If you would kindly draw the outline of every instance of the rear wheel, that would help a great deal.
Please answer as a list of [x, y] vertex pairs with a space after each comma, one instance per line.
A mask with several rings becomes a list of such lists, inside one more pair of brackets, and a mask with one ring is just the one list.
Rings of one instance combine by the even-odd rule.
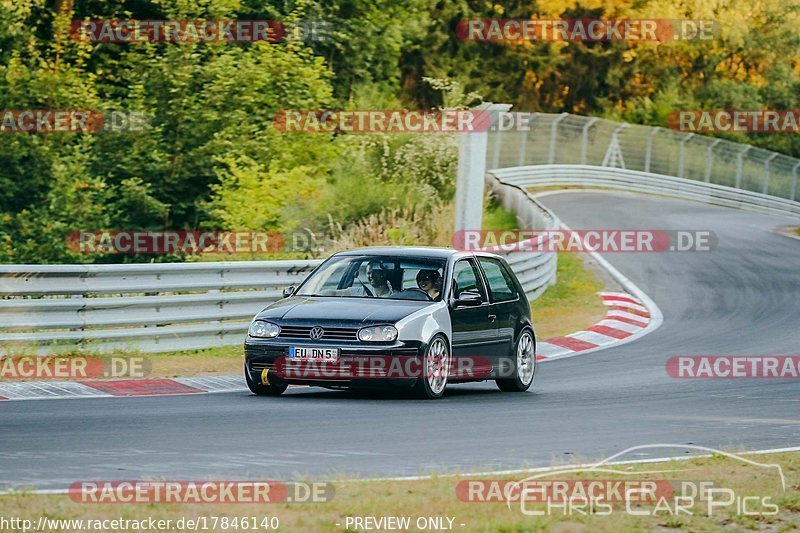
[[533, 333], [527, 329], [522, 331], [517, 341], [514, 354], [512, 358], [514, 365], [513, 377], [496, 380], [496, 384], [501, 391], [508, 392], [523, 392], [529, 389], [532, 383], [535, 372], [536, 361], [535, 354], [535, 347]]
[[252, 380], [251, 376], [245, 365], [245, 376], [248, 387], [250, 391], [259, 396], [279, 396], [287, 389], [288, 384], [272, 379], [268, 379], [266, 385], [260, 381], [256, 381]]
[[436, 335], [431, 341], [428, 346], [423, 360], [422, 369], [423, 375], [419, 377], [414, 389], [417, 396], [424, 399], [437, 399], [442, 397], [447, 383], [449, 373], [450, 361], [450, 352], [448, 344], [443, 335]]

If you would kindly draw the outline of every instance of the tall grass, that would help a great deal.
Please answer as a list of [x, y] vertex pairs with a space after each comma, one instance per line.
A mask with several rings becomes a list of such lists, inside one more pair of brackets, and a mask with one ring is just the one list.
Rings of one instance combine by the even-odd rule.
[[428, 206], [409, 206], [401, 208], [389, 208], [370, 215], [344, 228], [331, 217], [330, 222], [332, 236], [337, 250], [341, 250], [369, 246], [392, 245], [422, 245], [447, 247], [451, 246], [453, 232], [454, 204], [438, 201]]

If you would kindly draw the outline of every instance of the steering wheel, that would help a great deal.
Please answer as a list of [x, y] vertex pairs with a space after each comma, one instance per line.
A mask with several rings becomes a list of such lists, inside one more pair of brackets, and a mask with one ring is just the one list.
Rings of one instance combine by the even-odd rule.
[[432, 300], [432, 299], [427, 292], [419, 288], [408, 288], [403, 290], [403, 292], [417, 292], [423, 294], [426, 298], [428, 300]]
[[358, 281], [362, 286], [365, 291], [368, 295], [370, 297], [376, 297], [371, 289], [359, 279]]

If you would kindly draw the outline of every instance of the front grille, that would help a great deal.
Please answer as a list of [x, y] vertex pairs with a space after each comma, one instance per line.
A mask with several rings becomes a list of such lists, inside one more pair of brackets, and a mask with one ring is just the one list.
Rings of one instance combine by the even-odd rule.
[[[352, 328], [347, 328], [323, 327], [324, 332], [320, 340], [346, 340], [353, 341], [357, 340], [357, 335], [358, 329]], [[313, 327], [286, 326], [282, 326], [278, 337], [285, 338], [294, 338], [311, 339], [310, 332]]]
[[249, 364], [250, 368], [250, 371], [254, 373], [258, 372], [259, 373], [265, 369], [269, 369], [271, 370], [275, 367], [273, 362], [262, 363], [264, 362], [253, 362]]

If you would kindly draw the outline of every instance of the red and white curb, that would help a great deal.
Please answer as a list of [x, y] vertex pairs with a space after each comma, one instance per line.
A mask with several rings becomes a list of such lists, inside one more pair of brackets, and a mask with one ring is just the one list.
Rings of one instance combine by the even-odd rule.
[[650, 312], [644, 303], [637, 297], [624, 292], [600, 292], [603, 302], [608, 308], [604, 319], [582, 331], [576, 332], [563, 337], [556, 337], [537, 342], [536, 351], [538, 361], [546, 361], [617, 344], [644, 331], [650, 323]]
[[62, 381], [47, 382], [43, 381], [0, 383], [0, 400], [24, 400], [117, 397], [127, 397], [190, 394], [243, 391], [247, 389], [241, 376], [209, 376], [207, 377], [147, 379], [111, 380], [106, 381], [98, 380], [76, 381], [72, 382]]

